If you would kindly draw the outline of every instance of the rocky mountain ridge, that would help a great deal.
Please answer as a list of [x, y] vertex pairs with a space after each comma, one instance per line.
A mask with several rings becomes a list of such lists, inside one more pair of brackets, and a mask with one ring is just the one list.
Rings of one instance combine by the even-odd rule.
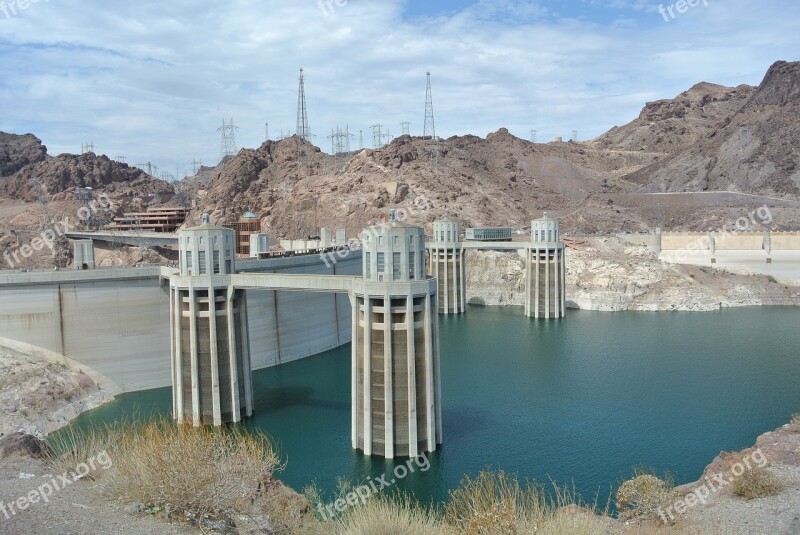
[[49, 156], [45, 145], [37, 138], [30, 134], [19, 136], [0, 132], [0, 197], [34, 203], [38, 198], [38, 193], [32, 182], [34, 178], [40, 179], [44, 190], [50, 197], [71, 189], [88, 187], [116, 196], [131, 196], [153, 193], [170, 194], [174, 192], [172, 185], [162, 180], [154, 178], [138, 168], [109, 159], [106, 155], [96, 155], [90, 152], [79, 155], [63, 154], [56, 156]]

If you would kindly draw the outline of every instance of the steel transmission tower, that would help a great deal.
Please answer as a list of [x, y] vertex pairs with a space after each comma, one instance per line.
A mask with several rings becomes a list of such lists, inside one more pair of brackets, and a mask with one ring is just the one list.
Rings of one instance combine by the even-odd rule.
[[304, 77], [303, 70], [301, 67], [300, 72], [299, 81], [298, 100], [297, 121], [296, 134], [304, 140], [308, 141], [311, 135], [310, 132], [304, 85]]
[[223, 118], [223, 124], [217, 131], [221, 133], [221, 140], [220, 163], [228, 156], [234, 156], [236, 152], [235, 131], [239, 128], [234, 125], [232, 118], [228, 125]]
[[435, 140], [436, 138], [432, 97], [431, 80], [431, 76], [430, 72], [427, 72], [427, 85], [426, 94], [425, 117], [423, 137], [430, 137]]
[[403, 122], [401, 123], [402, 133], [404, 135], [410, 135], [410, 122]]
[[370, 127], [373, 131], [373, 149], [379, 149], [383, 144], [382, 142], [384, 137], [381, 131], [383, 125], [379, 124], [375, 124]]
[[425, 108], [425, 119], [423, 137], [425, 139], [430, 138], [432, 142], [430, 149], [431, 153], [431, 163], [434, 171], [438, 171], [440, 148], [435, 131], [435, 126], [432, 97], [431, 80], [430, 72], [427, 72], [426, 107]]
[[350, 151], [350, 137], [354, 137], [354, 134], [350, 134], [348, 125], [343, 131], [338, 125], [329, 137], [332, 145], [332, 154], [337, 157], [349, 155]]

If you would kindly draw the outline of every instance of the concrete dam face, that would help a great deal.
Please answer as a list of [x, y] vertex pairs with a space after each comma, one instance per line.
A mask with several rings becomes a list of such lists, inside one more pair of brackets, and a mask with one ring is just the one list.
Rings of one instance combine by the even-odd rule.
[[[171, 386], [170, 341], [170, 308], [169, 281], [158, 267], [107, 270], [9, 273], [0, 274], [0, 336], [41, 347], [66, 356], [106, 376], [125, 392]], [[351, 340], [351, 306], [347, 295], [306, 292], [245, 289], [251, 366], [255, 370], [293, 361], [344, 345]], [[319, 256], [311, 256], [237, 262], [237, 268], [243, 272], [264, 273], [360, 275], [362, 267], [361, 252], [354, 251], [328, 268]]]

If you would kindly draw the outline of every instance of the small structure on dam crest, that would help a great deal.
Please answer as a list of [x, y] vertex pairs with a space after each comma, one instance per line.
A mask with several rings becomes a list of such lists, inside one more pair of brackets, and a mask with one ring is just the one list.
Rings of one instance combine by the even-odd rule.
[[525, 309], [527, 317], [542, 318], [560, 318], [565, 316], [565, 263], [564, 244], [560, 241], [559, 226], [559, 221], [549, 218], [545, 212], [543, 218], [531, 221], [531, 246], [527, 250], [526, 267], [526, 294]]
[[457, 314], [464, 313], [466, 309], [466, 278], [464, 252], [460, 239], [458, 221], [448, 218], [433, 222], [433, 243], [428, 246], [430, 267], [430, 272], [438, 281], [438, 287], [439, 303], [438, 312], [442, 314]]
[[425, 276], [425, 245], [423, 229], [396, 221], [392, 213], [389, 222], [365, 229], [363, 243], [363, 281], [355, 281], [353, 291], [352, 396], [352, 446], [368, 455], [377, 455], [387, 458], [415, 456], [424, 451], [434, 451], [442, 440], [436, 280]]
[[173, 413], [178, 422], [190, 422], [195, 426], [203, 424], [217, 425], [238, 422], [244, 417], [253, 415], [253, 403], [246, 314], [246, 301], [243, 291], [235, 289], [230, 280], [235, 268], [236, 245], [234, 230], [211, 225], [205, 215], [202, 225], [179, 232], [180, 264], [180, 276], [170, 277], [170, 311], [172, 335]]

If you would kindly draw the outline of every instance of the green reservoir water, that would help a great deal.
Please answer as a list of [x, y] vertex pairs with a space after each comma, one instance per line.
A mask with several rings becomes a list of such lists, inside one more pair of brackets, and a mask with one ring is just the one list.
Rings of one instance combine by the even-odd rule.
[[[572, 485], [589, 501], [598, 494], [603, 504], [611, 488], [630, 476], [634, 465], [670, 472], [678, 483], [693, 481], [720, 450], [735, 450], [752, 445], [759, 434], [787, 423], [793, 413], [800, 410], [800, 308], [745, 308], [712, 312], [612, 313], [569, 311], [566, 320], [546, 321], [525, 318], [520, 308], [470, 307], [465, 316], [440, 318], [444, 445], [430, 456], [430, 470], [417, 471], [397, 483], [396, 488], [414, 492], [422, 501], [439, 501], [467, 475], [488, 467], [517, 473], [526, 478]], [[304, 360], [257, 372], [254, 376], [256, 416], [247, 425], [263, 429], [278, 441], [288, 465], [279, 477], [298, 491], [313, 482], [330, 497], [340, 476], [358, 483], [392, 472], [395, 463], [353, 452], [350, 441], [350, 347], [346, 347]], [[80, 418], [75, 425], [110, 421], [124, 414], [151, 414], [153, 410], [170, 411], [170, 389], [129, 394]]]

